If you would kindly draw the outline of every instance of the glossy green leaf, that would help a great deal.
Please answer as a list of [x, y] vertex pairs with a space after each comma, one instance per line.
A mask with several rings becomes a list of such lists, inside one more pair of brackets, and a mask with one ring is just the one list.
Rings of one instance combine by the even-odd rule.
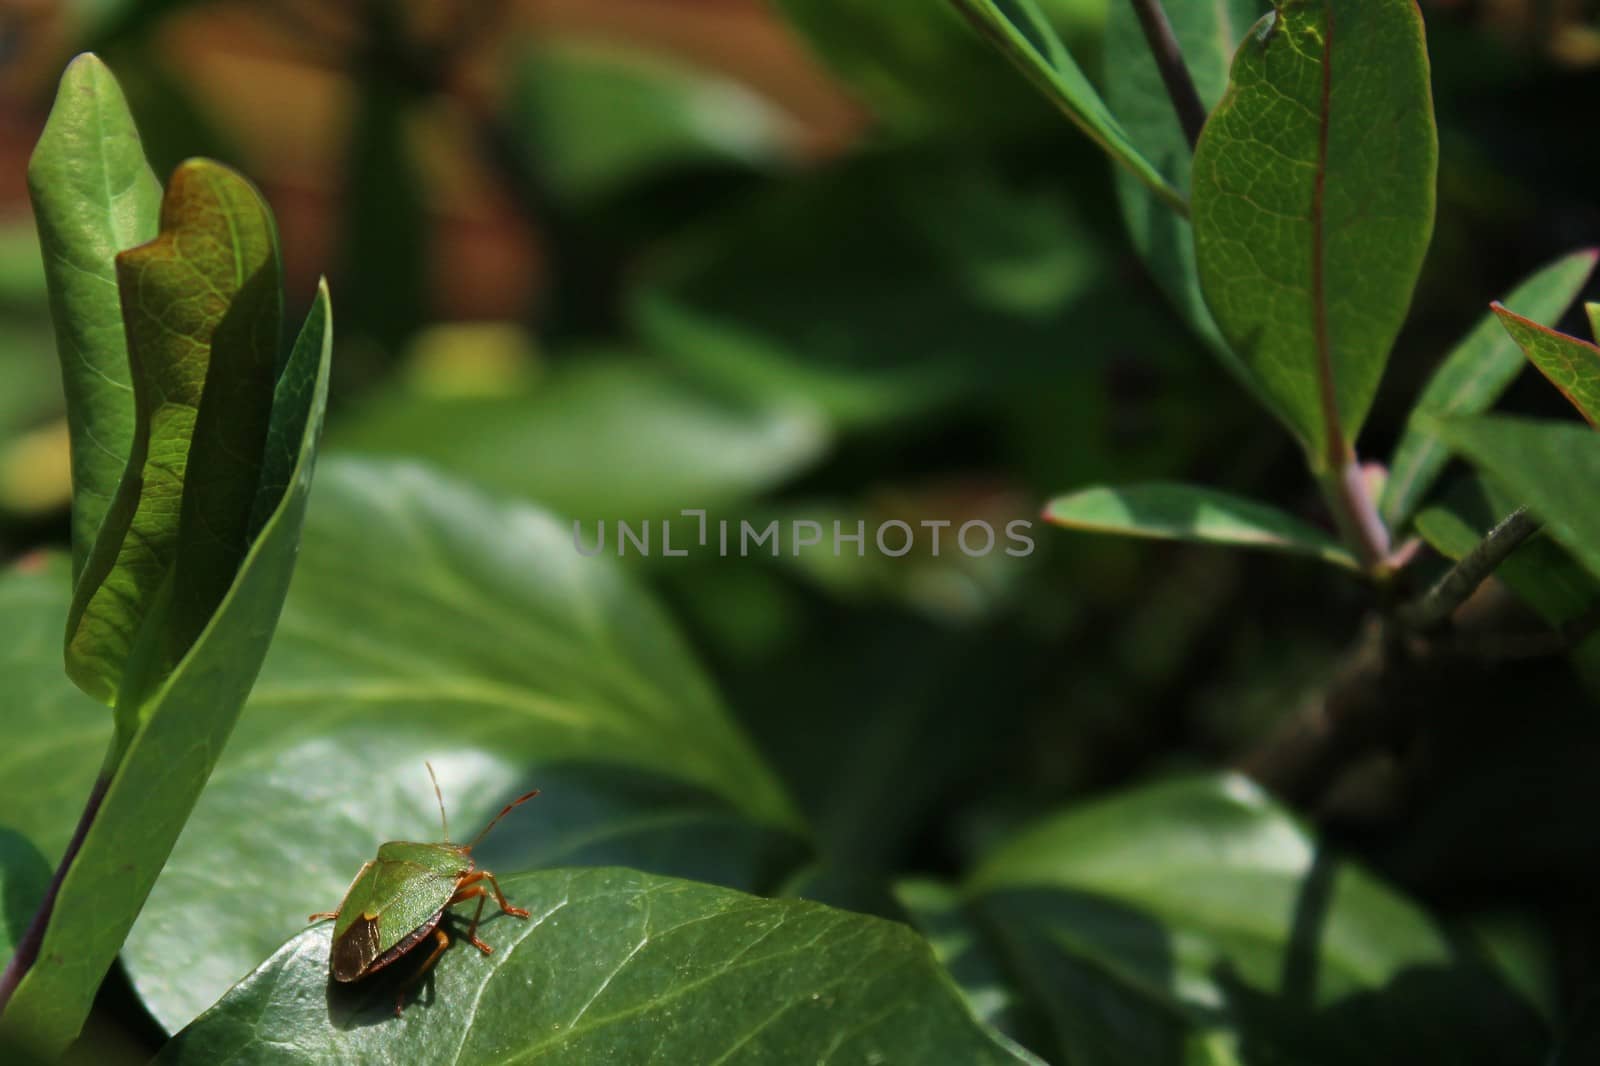
[[[67, 673], [87, 692], [132, 714], [144, 696], [186, 652], [227, 592], [250, 542], [250, 519], [272, 407], [282, 309], [281, 270], [270, 212], [252, 186], [228, 168], [196, 159], [174, 173], [163, 202], [160, 237], [116, 258], [133, 380], [136, 421], [125, 475], [78, 580], [67, 636]], [[133, 721], [121, 720], [122, 734], [132, 733]]]
[[[133, 732], [114, 740], [105, 794], [75, 860], [66, 872], [36, 960], [25, 974], [0, 1019], [0, 1044], [39, 1048], [45, 1055], [57, 1054], [79, 1031], [101, 981], [123, 945], [231, 733], [270, 642], [294, 566], [326, 397], [332, 336], [326, 292], [321, 293], [278, 383], [272, 423], [279, 436], [297, 426], [301, 429], [292, 472], [222, 602], [194, 645], [170, 673], [139, 705], [126, 708]], [[45, 743], [84, 745], [87, 736], [69, 733], [40, 738]], [[29, 789], [27, 776], [4, 784], [8, 795]], [[35, 763], [28, 774], [55, 773], [53, 766]], [[59, 690], [46, 687], [42, 698], [60, 700]], [[55, 838], [40, 820], [46, 843]], [[266, 465], [281, 469], [281, 459]]]
[[727, 1064], [779, 1062], [1002, 1064], [1034, 1061], [982, 1027], [970, 1014], [923, 941], [902, 925], [794, 900], [766, 900], [703, 885], [604, 868], [523, 874], [502, 879], [507, 895], [533, 913], [527, 921], [496, 917], [482, 933], [497, 950], [489, 958], [459, 946], [448, 951], [402, 1018], [393, 1017], [394, 981], [383, 979], [330, 988], [327, 926], [311, 930], [291, 941], [166, 1047], [156, 1061], [162, 1064], [437, 1061], [553, 1063], [644, 1062]]
[[1183, 193], [1172, 186], [1151, 161], [1142, 155], [1068, 51], [1034, 0], [950, 0], [975, 28], [1009, 59], [1038, 89], [1105, 152], [1177, 211], [1187, 211]]
[[1554, 330], [1496, 304], [1492, 309], [1507, 333], [1532, 363], [1578, 410], [1592, 427], [1600, 421], [1600, 347]]
[[990, 930], [1006, 968], [1020, 977], [1022, 995], [1042, 1011], [1049, 1025], [1048, 1055], [1103, 1064], [1292, 1062], [1300, 1066], [1342, 1066], [1355, 1061], [1537, 1064], [1543, 1030], [1535, 1011], [1495, 979], [1480, 959], [1463, 953], [1417, 906], [1371, 876], [1323, 851], [1310, 835], [1252, 785], [1238, 777], [1206, 777], [1147, 787], [1060, 814], [1018, 833], [981, 864], [966, 888], [971, 905]]
[[1124, 289], [1093, 230], [1069, 205], [1036, 188], [1015, 185], [994, 167], [952, 154], [902, 152], [865, 158], [766, 192], [663, 254], [634, 291], [632, 315], [649, 345], [711, 382], [766, 405], [811, 404], [844, 427], [870, 425], [921, 414], [1067, 372], [1074, 357], [1119, 349], [1157, 350], [1183, 343], [1167, 322], [1120, 301]]
[[[1175, 189], [1190, 188], [1192, 152], [1132, 2], [1117, 0], [1108, 5], [1105, 50], [1106, 102], [1134, 144]], [[1117, 189], [1129, 237], [1152, 275], [1183, 316], [1238, 379], [1263, 403], [1271, 402], [1250, 371], [1220, 335], [1202, 296], [1195, 260], [1194, 235], [1190, 221], [1125, 170], [1117, 173]], [[1226, 89], [1233, 55], [1241, 39], [1267, 6], [1264, 0], [1220, 0], [1208, 3], [1168, 3], [1163, 5], [1200, 99], [1208, 111], [1219, 103]]]
[[[1429, 381], [1413, 409], [1405, 431], [1391, 461], [1380, 505], [1380, 514], [1391, 530], [1399, 530], [1419, 507], [1448, 460], [1448, 449], [1423, 426], [1429, 419], [1444, 415], [1479, 414], [1491, 408], [1525, 365], [1521, 352], [1494, 313], [1489, 314], [1453, 349]], [[1535, 322], [1552, 323], [1566, 311], [1594, 270], [1597, 253], [1590, 249], [1555, 261], [1522, 283], [1505, 301], [1510, 310]]]
[[899, 882], [894, 887], [895, 900], [907, 911], [914, 926], [927, 938], [937, 958], [960, 988], [976, 1018], [1019, 1040], [1023, 1025], [1033, 1022], [1016, 1017], [1023, 1008], [1014, 984], [984, 930], [973, 919], [960, 892], [949, 885], [932, 880], [918, 879]]
[[1249, 367], [1319, 471], [1343, 469], [1375, 394], [1392, 345], [1406, 314], [1433, 227], [1437, 146], [1422, 19], [1413, 0], [1296, 0], [1258, 22], [1235, 55], [1229, 90], [1208, 121], [1194, 157], [1192, 200], [1198, 268], [1205, 298], [1224, 337]]
[[74, 493], [72, 542], [75, 575], [81, 570], [121, 480], [134, 433], [134, 401], [114, 263], [117, 253], [156, 237], [162, 188], [145, 159], [140, 139], [115, 78], [97, 57], [85, 53], [66, 68], [56, 102], [28, 166], [29, 190], [43, 251], [71, 432]]
[[733, 79], [674, 60], [662, 53], [622, 47], [613, 42], [575, 38], [537, 41], [518, 57], [509, 105], [513, 122], [530, 146], [530, 164], [539, 168], [551, 191], [573, 205], [593, 205], [648, 182], [693, 169], [711, 167], [767, 169], [782, 160], [794, 132], [791, 121], [776, 105]]
[[1600, 485], [1600, 434], [1580, 425], [1505, 416], [1438, 419], [1435, 431], [1441, 439], [1505, 489], [1511, 499], [1530, 510], [1545, 522], [1547, 530], [1593, 575], [1600, 577], [1600, 494], [1590, 489]]
[[1356, 560], [1329, 535], [1273, 507], [1216, 490], [1179, 484], [1151, 483], [1120, 487], [1092, 487], [1049, 501], [1044, 512], [1045, 519], [1064, 528], [1160, 539], [1212, 543], [1313, 556], [1343, 567], [1357, 568]]
[[829, 438], [822, 418], [802, 408], [733, 403], [656, 361], [600, 352], [574, 353], [533, 386], [491, 396], [437, 396], [403, 385], [379, 394], [351, 412], [331, 434], [330, 447], [363, 455], [415, 456], [500, 493], [524, 497], [570, 517], [607, 522], [676, 516], [681, 509], [713, 507], [773, 487], [818, 460]]
[[[438, 820], [423, 761], [434, 763], [455, 829], [480, 826], [508, 797], [533, 786], [544, 793], [495, 830], [476, 855], [490, 867], [511, 870], [570, 863], [617, 863], [764, 891], [804, 855], [803, 829], [778, 784], [746, 741], [664, 612], [613, 558], [580, 556], [570, 525], [524, 505], [499, 503], [415, 465], [347, 460], [327, 461], [318, 476], [296, 574], [276, 637], [246, 712], [127, 943], [123, 961], [145, 1006], [170, 1030], [186, 1024], [302, 925], [307, 914], [334, 906], [354, 873], [384, 839], [437, 839]], [[249, 908], [218, 888], [219, 880], [250, 896]]]

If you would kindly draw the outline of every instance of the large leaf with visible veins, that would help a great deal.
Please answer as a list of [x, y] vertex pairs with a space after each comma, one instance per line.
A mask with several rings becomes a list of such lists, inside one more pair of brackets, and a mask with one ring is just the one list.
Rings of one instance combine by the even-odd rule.
[[170, 1043], [157, 1060], [160, 1064], [457, 1062], [753, 1064], [757, 1063], [900, 1064], [961, 1063], [968, 1066], [1036, 1061], [978, 1023], [924, 941], [904, 925], [797, 900], [756, 898], [724, 889], [611, 868], [548, 871], [503, 878], [506, 893], [530, 918], [495, 917], [481, 931], [495, 953], [486, 957], [460, 943], [446, 953], [401, 1017], [394, 1016], [394, 998], [415, 959], [351, 986], [333, 985], [328, 976], [329, 928], [325, 924], [297, 936]]
[[[569, 525], [527, 505], [502, 503], [416, 465], [330, 459], [318, 476], [296, 575], [274, 643], [243, 717], [124, 950], [124, 962], [148, 1010], [172, 1031], [189, 1022], [304, 924], [306, 914], [336, 906], [351, 877], [384, 839], [438, 839], [438, 817], [423, 761], [436, 767], [455, 835], [467, 839], [508, 797], [537, 786], [544, 794], [498, 826], [476, 853], [488, 867], [514, 870], [575, 863], [615, 863], [755, 890], [769, 889], [805, 852], [800, 824], [777, 782], [731, 720], [717, 693], [660, 607], [614, 558], [580, 556]], [[249, 893], [251, 906], [238, 907], [235, 893]]]
[[1200, 283], [1216, 323], [1320, 471], [1346, 464], [1408, 307], [1433, 227], [1437, 145], [1422, 20], [1413, 0], [1284, 0], [1249, 33], [1234, 58], [1229, 89], [1204, 128], [1193, 162], [1192, 208]]

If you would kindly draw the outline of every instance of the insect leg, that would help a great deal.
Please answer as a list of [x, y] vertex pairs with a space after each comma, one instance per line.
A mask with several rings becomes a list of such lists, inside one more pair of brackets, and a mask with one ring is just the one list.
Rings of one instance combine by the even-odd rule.
[[307, 920], [309, 922], [317, 922], [337, 918], [338, 912], [320, 912], [310, 915]]
[[435, 945], [432, 951], [420, 966], [418, 970], [403, 982], [396, 992], [395, 1013], [398, 1018], [403, 1013], [405, 993], [420, 981], [433, 967], [442, 953], [449, 945], [450, 941], [448, 936], [442, 928], [436, 928], [433, 934]]
[[508, 902], [500, 888], [496, 879], [493, 874], [487, 871], [480, 871], [482, 877], [488, 881], [493, 888], [495, 898], [502, 912], [521, 918], [527, 918], [531, 914], [528, 910], [513, 906]]
[[469, 888], [458, 891], [450, 901], [451, 905], [476, 897], [478, 901], [478, 906], [466, 934], [468, 941], [486, 955], [492, 954], [493, 948], [476, 936], [476, 930], [478, 926], [487, 894], [480, 884]]

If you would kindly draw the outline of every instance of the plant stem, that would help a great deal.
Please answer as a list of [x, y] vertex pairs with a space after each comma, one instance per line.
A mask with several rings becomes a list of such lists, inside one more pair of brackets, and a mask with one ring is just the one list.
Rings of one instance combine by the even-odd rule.
[[1520, 507], [1491, 529], [1485, 538], [1419, 598], [1400, 610], [1398, 618], [1410, 629], [1423, 633], [1440, 627], [1514, 551], [1540, 528], [1540, 523]]
[[1196, 146], [1207, 117], [1207, 112], [1199, 96], [1171, 25], [1159, 0], [1130, 0], [1138, 17], [1148, 43], [1191, 149]]
[[4, 971], [0, 973], [0, 1013], [2, 1013], [22, 979], [37, 959], [64, 878], [82, 847], [88, 831], [100, 810], [111, 780], [110, 772], [102, 772], [94, 785], [73, 835], [38, 907]]
[[1365, 571], [1375, 576], [1382, 576], [1386, 569], [1390, 548], [1390, 538], [1369, 492], [1358, 461], [1352, 457], [1322, 479], [1323, 490], [1344, 540], [1354, 550]]

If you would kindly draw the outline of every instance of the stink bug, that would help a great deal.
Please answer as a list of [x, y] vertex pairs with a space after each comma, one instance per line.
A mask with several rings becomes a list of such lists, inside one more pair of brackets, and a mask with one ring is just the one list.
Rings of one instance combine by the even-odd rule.
[[[335, 920], [330, 957], [330, 973], [338, 982], [351, 982], [384, 968], [431, 937], [434, 949], [406, 985], [420, 979], [434, 964], [451, 941], [440, 925], [445, 911], [453, 905], [475, 898], [479, 901], [465, 938], [486, 956], [494, 950], [475, 935], [490, 886], [502, 912], [525, 919], [530, 912], [509, 904], [491, 871], [478, 869], [470, 854], [474, 846], [509, 812], [540, 793], [535, 789], [508, 803], [469, 844], [451, 843], [441, 792], [431, 766], [426, 764], [439, 805], [444, 841], [439, 843], [387, 842], [379, 846], [376, 858], [362, 865], [336, 911], [311, 915], [309, 921]], [[396, 997], [396, 1015], [403, 1010], [404, 985]]]

